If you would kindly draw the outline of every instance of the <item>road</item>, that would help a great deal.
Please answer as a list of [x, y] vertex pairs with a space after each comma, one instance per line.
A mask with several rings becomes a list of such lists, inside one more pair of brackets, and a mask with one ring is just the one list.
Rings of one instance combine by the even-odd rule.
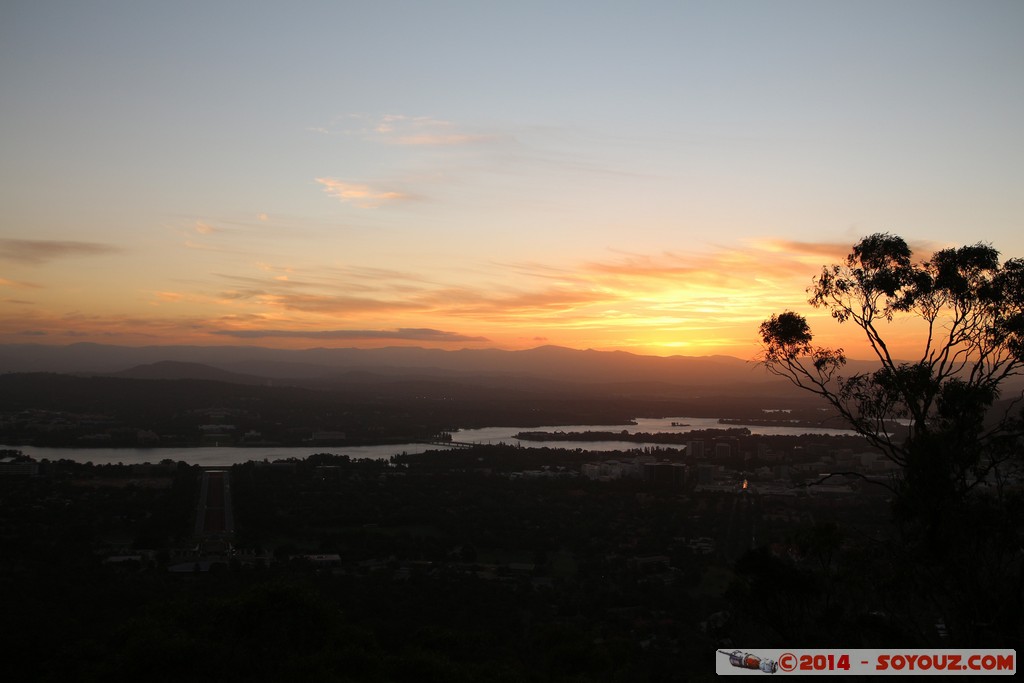
[[234, 533], [234, 526], [229, 473], [223, 470], [208, 470], [203, 473], [196, 517], [196, 537], [220, 536]]

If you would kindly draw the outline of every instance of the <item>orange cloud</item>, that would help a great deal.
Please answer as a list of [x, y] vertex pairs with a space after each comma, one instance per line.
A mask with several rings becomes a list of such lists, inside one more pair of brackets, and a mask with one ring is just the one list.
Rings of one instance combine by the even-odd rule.
[[365, 184], [342, 181], [334, 178], [325, 177], [314, 180], [324, 186], [325, 193], [338, 199], [344, 203], [350, 203], [361, 208], [377, 208], [387, 203], [409, 199], [409, 195], [398, 191], [377, 189]]
[[265, 294], [260, 297], [265, 304], [291, 310], [338, 316], [346, 316], [358, 312], [368, 312], [381, 313], [405, 310], [410, 311], [422, 308], [417, 303], [401, 301], [387, 301], [376, 299], [324, 294]]
[[421, 133], [417, 134], [400, 136], [393, 139], [393, 143], [401, 145], [422, 146], [445, 146], [462, 145], [482, 141], [488, 139], [486, 136], [463, 134], [454, 134]]
[[817, 243], [776, 239], [754, 241], [755, 246], [767, 252], [777, 254], [800, 255], [811, 255], [828, 259], [832, 263], [843, 259], [851, 251], [851, 245], [845, 242], [837, 243], [825, 242]]
[[552, 288], [501, 293], [484, 294], [472, 288], [448, 288], [423, 295], [419, 300], [437, 315], [502, 322], [516, 323], [531, 319], [539, 321], [556, 319], [567, 325], [577, 310], [599, 303], [610, 303], [615, 300], [606, 293], [588, 290], [582, 286], [578, 288]]
[[284, 338], [322, 340], [395, 340], [441, 342], [487, 342], [487, 338], [427, 328], [400, 328], [392, 330], [373, 330], [357, 329], [335, 330], [273, 329], [246, 329], [212, 330], [211, 334], [247, 339]]
[[456, 130], [452, 122], [425, 117], [416, 117], [400, 115], [385, 115], [378, 121], [373, 131], [389, 144], [417, 146], [456, 146], [481, 142], [493, 139], [493, 136], [461, 132]]
[[[755, 247], [771, 253], [787, 254], [805, 261], [819, 257], [827, 259], [828, 263], [838, 263], [844, 260], [852, 250], [853, 243], [847, 242], [824, 242], [820, 243], [785, 240], [781, 239], [767, 239], [753, 242]], [[918, 240], [907, 243], [913, 253], [920, 259], [927, 258], [937, 251], [950, 245], [928, 240]]]
[[98, 341], [110, 343], [170, 343], [189, 340], [200, 341], [195, 332], [206, 324], [202, 318], [184, 316], [175, 318], [151, 316], [146, 317], [123, 315], [94, 315], [79, 313], [57, 315], [37, 310], [24, 313], [12, 318], [0, 317], [0, 340], [17, 337], [23, 330], [30, 329], [53, 340], [61, 338]]
[[15, 289], [37, 289], [42, 287], [37, 284], [12, 280], [5, 278], [0, 278], [0, 287], [7, 287]]
[[490, 133], [467, 132], [461, 129], [453, 122], [425, 116], [414, 116], [391, 114], [375, 117], [357, 114], [344, 117], [339, 117], [324, 126], [307, 126], [306, 130], [325, 135], [342, 135], [357, 136], [390, 145], [411, 146], [461, 146], [497, 140], [501, 137]]

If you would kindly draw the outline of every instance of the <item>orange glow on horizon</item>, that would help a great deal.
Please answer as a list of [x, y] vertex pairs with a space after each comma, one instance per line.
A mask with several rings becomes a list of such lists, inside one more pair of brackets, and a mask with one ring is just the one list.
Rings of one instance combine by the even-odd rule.
[[[66, 344], [81, 341], [129, 345], [256, 345], [282, 348], [420, 346], [449, 349], [472, 348], [528, 349], [547, 344], [579, 349], [618, 350], [647, 355], [733, 356], [752, 361], [759, 353], [758, 326], [774, 313], [792, 309], [807, 316], [820, 346], [844, 348], [849, 358], [872, 357], [853, 324], [841, 325], [806, 303], [806, 288], [824, 263], [842, 259], [843, 246], [763, 240], [738, 248], [690, 254], [623, 255], [573, 266], [527, 263], [489, 264], [482, 272], [391, 269], [270, 263], [265, 260], [224, 265], [224, 271], [192, 280], [153, 278], [153, 287], [134, 289], [98, 270], [88, 289], [63, 284], [59, 271], [48, 286], [37, 285], [27, 277], [0, 279], [0, 335], [2, 343]], [[918, 348], [923, 330], [899, 320], [888, 327], [891, 348], [910, 357]]]

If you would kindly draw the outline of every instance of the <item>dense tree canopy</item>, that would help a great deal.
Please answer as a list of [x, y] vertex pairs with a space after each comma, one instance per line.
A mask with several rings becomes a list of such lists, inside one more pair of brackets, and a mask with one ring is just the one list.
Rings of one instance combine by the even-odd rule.
[[[857, 325], [878, 362], [877, 371], [842, 374], [848, 360], [844, 350], [816, 346], [807, 319], [792, 310], [774, 315], [761, 325], [762, 362], [768, 370], [827, 400], [851, 426], [902, 468], [897, 487], [906, 506], [935, 524], [982, 482], [998, 481], [1007, 474], [1022, 431], [1018, 411], [1021, 396], [1000, 396], [1008, 380], [1024, 367], [1024, 259], [1010, 259], [1000, 264], [999, 252], [983, 243], [939, 250], [926, 260], [917, 262], [904, 239], [888, 234], [872, 234], [858, 242], [843, 263], [824, 267], [808, 291], [810, 305], [828, 310], [837, 322]], [[920, 352], [913, 358], [896, 358], [890, 346], [893, 321], [915, 319], [922, 332]]]

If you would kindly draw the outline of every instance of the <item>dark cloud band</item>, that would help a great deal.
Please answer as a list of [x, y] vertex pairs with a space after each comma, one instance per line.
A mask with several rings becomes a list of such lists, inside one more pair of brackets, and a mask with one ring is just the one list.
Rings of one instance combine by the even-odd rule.
[[40, 263], [63, 257], [88, 256], [95, 256], [120, 252], [119, 248], [107, 244], [75, 241], [26, 240], [16, 239], [0, 239], [0, 260], [14, 261], [25, 263]]
[[484, 342], [489, 341], [486, 337], [464, 335], [456, 333], [426, 328], [400, 328], [395, 330], [337, 330], [317, 331], [295, 330], [215, 330], [213, 334], [249, 339], [270, 338], [294, 338], [340, 340], [395, 339], [421, 341], [446, 342]]

